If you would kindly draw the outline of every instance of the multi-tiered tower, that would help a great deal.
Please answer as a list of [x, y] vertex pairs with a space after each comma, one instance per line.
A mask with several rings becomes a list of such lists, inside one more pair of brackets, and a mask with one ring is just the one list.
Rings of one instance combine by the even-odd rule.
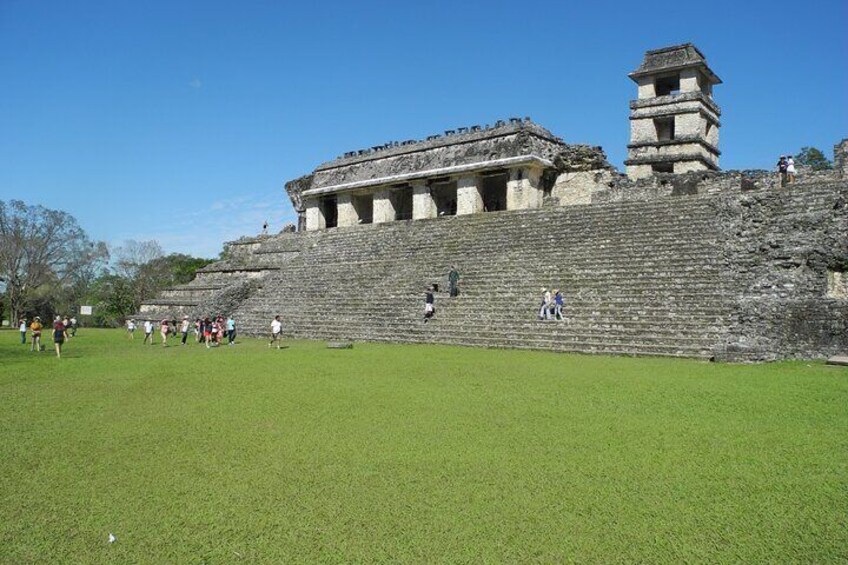
[[641, 65], [628, 76], [638, 84], [638, 99], [630, 102], [631, 133], [627, 159], [625, 163], [628, 176], [635, 178], [645, 177], [657, 172], [679, 173], [702, 170], [718, 170], [718, 134], [720, 110], [712, 99], [712, 87], [722, 82], [709, 68], [703, 55], [694, 45], [688, 43], [655, 50], [647, 51]]

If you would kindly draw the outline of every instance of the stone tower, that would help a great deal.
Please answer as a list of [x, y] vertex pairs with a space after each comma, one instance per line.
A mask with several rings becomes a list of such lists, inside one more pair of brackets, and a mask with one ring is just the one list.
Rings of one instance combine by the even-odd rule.
[[708, 67], [704, 56], [692, 43], [647, 51], [641, 64], [629, 77], [638, 84], [638, 99], [630, 101], [630, 116], [631, 130], [628, 158], [625, 162], [627, 174], [632, 178], [642, 178], [657, 172], [679, 173], [703, 170], [718, 170], [718, 134], [720, 110], [712, 99], [712, 87], [722, 82]]

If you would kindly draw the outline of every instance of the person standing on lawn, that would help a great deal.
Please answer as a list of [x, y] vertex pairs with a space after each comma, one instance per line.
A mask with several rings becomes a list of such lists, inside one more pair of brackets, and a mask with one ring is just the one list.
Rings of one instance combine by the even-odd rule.
[[143, 325], [144, 331], [145, 336], [143, 344], [146, 344], [149, 340], [151, 345], [153, 345], [153, 331], [154, 327], [152, 321], [148, 320], [145, 320]]
[[268, 345], [269, 349], [275, 342], [277, 345], [277, 349], [280, 349], [280, 345], [281, 331], [282, 325], [278, 314], [271, 323], [271, 339]]
[[188, 316], [184, 316], [182, 320], [180, 329], [181, 335], [181, 345], [186, 345], [187, 338], [189, 330], [190, 324]]
[[235, 337], [236, 332], [234, 319], [231, 314], [226, 321], [227, 334], [228, 338], [228, 345], [233, 345]]
[[42, 348], [40, 339], [43, 326], [42, 326], [40, 317], [36, 316], [31, 325], [30, 325], [32, 340], [31, 351], [42, 351]]
[[63, 344], [67, 338], [67, 332], [61, 316], [56, 316], [53, 325], [53, 339], [57, 356], [57, 358], [61, 358], [61, 350]]
[[21, 344], [26, 344], [26, 339], [27, 327], [26, 320], [22, 317], [19, 321], [19, 329], [21, 337]]

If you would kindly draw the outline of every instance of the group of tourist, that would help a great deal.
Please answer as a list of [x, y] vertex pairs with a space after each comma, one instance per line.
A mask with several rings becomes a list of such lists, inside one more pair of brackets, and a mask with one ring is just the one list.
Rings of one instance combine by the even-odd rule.
[[[169, 336], [180, 340], [181, 345], [186, 345], [190, 333], [193, 327], [195, 343], [204, 344], [208, 349], [222, 344], [226, 337], [228, 345], [234, 345], [236, 336], [236, 326], [234, 318], [230, 316], [225, 319], [222, 315], [214, 317], [197, 318], [192, 324], [188, 316], [183, 316], [182, 321], [164, 319], [158, 322], [160, 338], [160, 345], [167, 346]], [[156, 324], [150, 320], [145, 320], [142, 325], [144, 336], [143, 344], [154, 344], [154, 339]], [[137, 326], [134, 318], [126, 321], [126, 328], [130, 339], [134, 339], [134, 334]]]
[[777, 169], [780, 176], [780, 186], [782, 187], [795, 181], [796, 171], [794, 160], [792, 156], [781, 155], [777, 164]]
[[[435, 315], [435, 293], [438, 289], [438, 285], [432, 283], [424, 291], [425, 297], [424, 316], [423, 321], [427, 324]], [[455, 266], [451, 265], [447, 276], [449, 291], [449, 296], [453, 298], [459, 295], [459, 286], [460, 275]]]
[[564, 300], [561, 291], [557, 289], [550, 290], [546, 288], [541, 288], [542, 296], [540, 308], [538, 315], [538, 320], [553, 321], [564, 321], [563, 308]]
[[[61, 357], [62, 347], [65, 341], [76, 335], [77, 321], [75, 317], [70, 318], [56, 315], [52, 326], [51, 333], [57, 357]], [[27, 324], [27, 320], [24, 318], [19, 319], [19, 328], [21, 336], [21, 344], [26, 346], [28, 330], [30, 335], [30, 352], [40, 352], [44, 350], [41, 340], [42, 333], [45, 329], [39, 316], [35, 316], [31, 323]]]

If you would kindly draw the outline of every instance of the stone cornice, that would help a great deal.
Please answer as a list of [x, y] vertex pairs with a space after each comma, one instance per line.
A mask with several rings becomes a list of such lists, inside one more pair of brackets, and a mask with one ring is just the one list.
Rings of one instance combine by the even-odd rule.
[[711, 98], [699, 91], [694, 91], [643, 99], [631, 100], [630, 105], [631, 110], [660, 106], [684, 102], [697, 101], [701, 102], [711, 110], [719, 117], [721, 112], [718, 106]]
[[651, 119], [657, 118], [672, 117], [676, 115], [683, 114], [700, 113], [708, 121], [718, 127], [722, 126], [719, 120], [712, 114], [704, 111], [700, 108], [695, 107], [679, 110], [671, 110], [652, 113], [649, 115], [634, 115], [632, 112], [629, 118], [630, 120]]
[[643, 164], [647, 165], [659, 163], [670, 163], [690, 161], [697, 161], [702, 163], [712, 170], [719, 170], [718, 166], [713, 162], [706, 158], [700, 155], [652, 155], [654, 156], [639, 157], [625, 160], [624, 165], [639, 165]]
[[681, 145], [694, 144], [700, 145], [717, 156], [721, 154], [720, 150], [715, 146], [709, 143], [705, 140], [699, 137], [691, 136], [681, 136], [672, 140], [636, 142], [627, 145], [628, 149], [647, 147], [660, 147]]

